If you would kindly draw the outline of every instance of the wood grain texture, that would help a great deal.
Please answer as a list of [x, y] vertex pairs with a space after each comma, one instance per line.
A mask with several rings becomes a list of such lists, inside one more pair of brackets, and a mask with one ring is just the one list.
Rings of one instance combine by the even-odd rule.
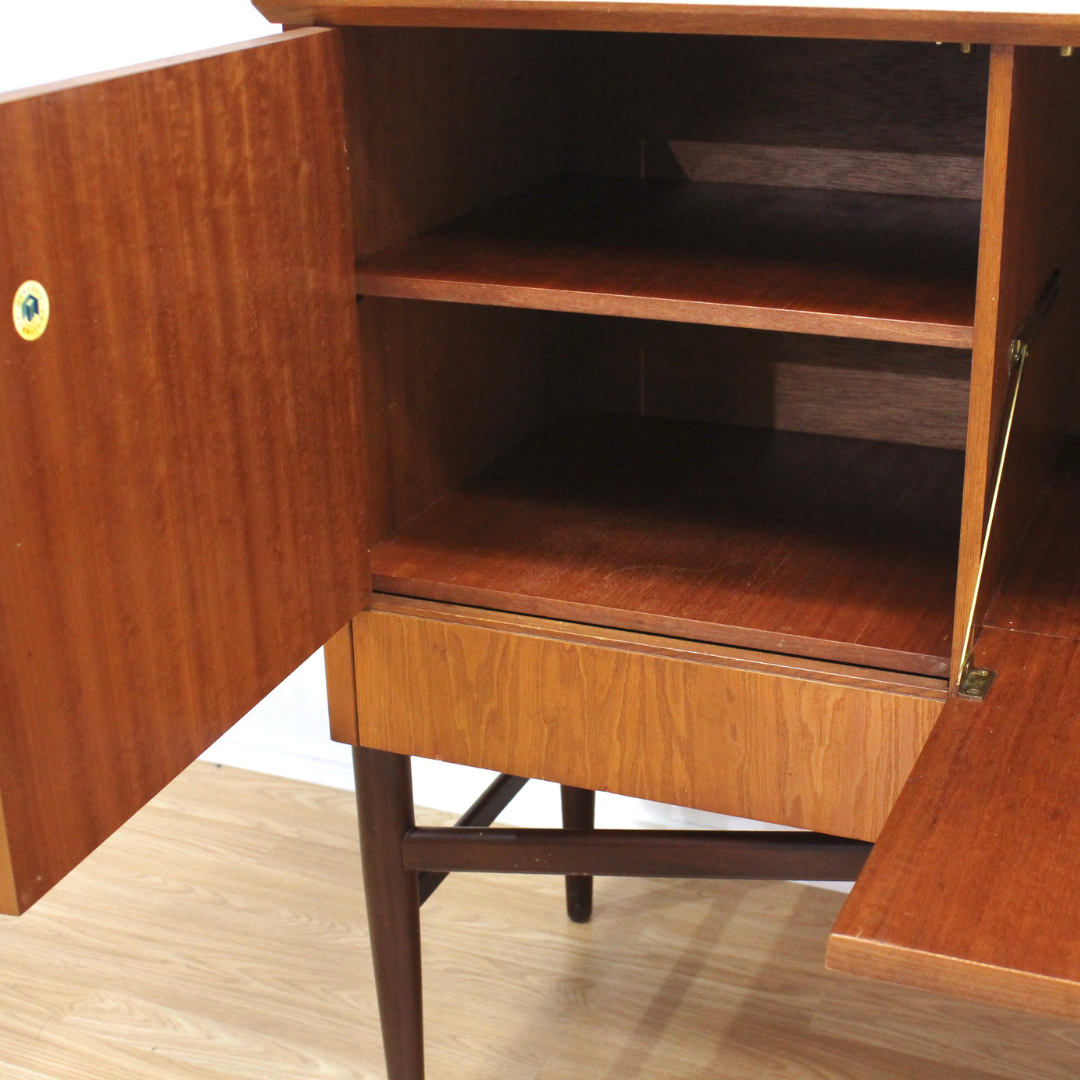
[[468, 478], [553, 417], [557, 366], [564, 354], [561, 315], [491, 308], [367, 298], [359, 305], [360, 355], [365, 397], [365, 429], [370, 543], [380, 542], [461, 485]]
[[[445, 873], [469, 872], [683, 878], [687, 877], [838, 881], [850, 882], [858, 876], [872, 847], [869, 843], [796, 830], [694, 830], [654, 829], [532, 828], [455, 826], [450, 828], [409, 827], [394, 854], [396, 863], [411, 871]], [[356, 756], [381, 753], [357, 748]]]
[[0, 106], [0, 158], [5, 163], [0, 219], [0, 290], [7, 298], [30, 276], [46, 285], [53, 305], [50, 325], [40, 341], [24, 342], [7, 322], [0, 338], [0, 505], [0, 546], [5, 584], [0, 597], [0, 783], [19, 909], [32, 903], [362, 607], [367, 590], [351, 248], [339, 44], [334, 33], [304, 32], [112, 80], [102, 76], [68, 89], [13, 99]]
[[1080, 939], [1077, 935], [1080, 825], [1071, 810], [1080, 778], [1080, 642], [986, 627], [979, 642], [979, 662], [997, 670], [998, 677], [984, 704], [952, 698], [947, 704], [833, 931], [828, 962], [834, 968], [1024, 1009], [1080, 1018]]
[[418, 875], [402, 865], [403, 840], [415, 825], [410, 758], [354, 745], [353, 758], [367, 919], [388, 1080], [423, 1080], [425, 1075], [419, 890]]
[[426, 234], [376, 253], [357, 264], [357, 291], [362, 294], [558, 310], [869, 338], [962, 348], [971, 346], [974, 309], [978, 204], [963, 200], [885, 196], [860, 193], [564, 176]]
[[569, 622], [374, 592], [368, 610], [419, 618], [431, 618], [440, 622], [543, 637], [570, 643], [616, 648], [652, 657], [656, 656], [792, 678], [806, 678], [835, 685], [910, 695], [944, 703], [948, 693], [948, 681], [944, 679], [778, 654], [743, 649], [680, 638], [670, 638], [587, 624]]
[[1077, 557], [1080, 532], [1080, 457], [1075, 446], [1049, 484], [1025, 536], [987, 611], [984, 625], [1080, 641], [1080, 561]]
[[3, 806], [2, 793], [0, 793], [0, 914], [17, 914], [19, 910], [19, 905], [17, 889], [11, 857]]
[[324, 662], [327, 686], [327, 699], [331, 739], [341, 742], [355, 743], [357, 727], [357, 710], [351, 621], [324, 644]]
[[[836, 893], [789, 883], [597, 879], [594, 921], [584, 928], [567, 920], [559, 878], [460, 874], [449, 879], [423, 911], [425, 1004], [429, 1074], [442, 1080], [592, 1080], [599, 1076], [655, 1080], [699, 1076], [730, 1080], [1018, 1080], [1074, 1080], [1076, 1068], [1076, 1025], [829, 973], [821, 965], [828, 933], [844, 898]], [[383, 1061], [364, 915], [353, 793], [197, 762], [25, 917], [0, 921], [5, 977], [0, 983], [0, 1073], [12, 1080], [222, 1080], [223, 1076], [283, 1080], [382, 1076]], [[423, 825], [450, 824], [449, 816], [418, 810]]]
[[967, 461], [954, 638], [954, 673], [962, 662], [963, 631], [972, 601], [1009, 380], [1009, 347], [1055, 268], [1062, 271], [1062, 290], [1025, 370], [1005, 475], [977, 608], [976, 629], [1025, 530], [1067, 428], [1077, 369], [1077, 340], [1080, 335], [1080, 203], [1061, 194], [1071, 189], [1080, 168], [1080, 69], [1050, 49], [998, 48], [994, 52], [991, 71], [982, 234], [968, 432]]
[[[859, 179], [896, 175], [897, 155], [925, 156], [934, 171], [949, 158], [961, 154], [980, 168], [985, 132], [989, 48], [979, 46], [966, 56], [955, 49], [914, 43], [656, 34], [564, 34], [563, 78], [566, 89], [564, 168], [566, 172], [685, 180], [689, 170], [680, 161], [676, 144], [738, 144], [781, 156], [806, 154], [803, 162], [852, 153], [863, 162]], [[866, 171], [867, 155], [887, 155]]]
[[644, 418], [581, 415], [538, 433], [371, 552], [374, 587], [387, 592], [930, 675], [947, 674], [962, 456], [952, 451]]
[[469, 765], [863, 839], [875, 838], [942, 706], [939, 700], [772, 674], [724, 664], [718, 655], [710, 664], [649, 653], [611, 641], [601, 646], [531, 632], [440, 619], [430, 610], [419, 616], [369, 609], [353, 622], [362, 745]]
[[449, 220], [559, 172], [562, 148], [561, 109], [556, 42], [553, 35], [447, 30], [407, 30], [373, 28], [348, 31], [344, 41], [356, 252], [359, 258]]
[[831, 337], [588, 316], [569, 317], [565, 331], [566, 357], [561, 378], [564, 406], [579, 410], [703, 421], [957, 449], [965, 448], [970, 358], [969, 351]]
[[942, 198], [981, 199], [983, 171], [982, 157], [939, 154], [762, 145], [741, 143], [670, 140], [668, 146], [690, 181], [851, 191]]
[[627, 0], [600, 4], [590, 0], [312, 0], [252, 0], [259, 11], [271, 22], [326, 25], [461, 26], [499, 28], [607, 31], [646, 33], [714, 34], [936, 42], [940, 41], [1061, 46], [1080, 40], [1080, 17], [1074, 14], [1028, 13], [949, 12], [813, 7], [772, 7], [702, 3], [644, 3]]

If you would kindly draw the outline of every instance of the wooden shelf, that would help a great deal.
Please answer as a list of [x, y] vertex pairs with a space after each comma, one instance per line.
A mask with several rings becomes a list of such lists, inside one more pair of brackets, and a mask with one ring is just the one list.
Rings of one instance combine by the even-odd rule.
[[357, 289], [360, 294], [627, 316], [971, 348], [973, 337], [979, 206], [976, 201], [725, 184], [561, 177], [370, 256], [357, 267]]
[[372, 551], [374, 586], [378, 591], [933, 676], [948, 672], [963, 466], [962, 452], [711, 424], [585, 414], [537, 433]]

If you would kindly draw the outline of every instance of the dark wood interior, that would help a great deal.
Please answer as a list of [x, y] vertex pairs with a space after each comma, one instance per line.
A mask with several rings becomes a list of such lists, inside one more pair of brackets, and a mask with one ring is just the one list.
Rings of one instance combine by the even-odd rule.
[[374, 587], [381, 591], [934, 675], [947, 673], [963, 461], [958, 451], [681, 421], [577, 414], [537, 433], [372, 551]]
[[[926, 45], [604, 34], [522, 34], [366, 29], [352, 32], [350, 47], [357, 103], [352, 142], [356, 185], [358, 290], [363, 294], [578, 311], [970, 347], [972, 340], [988, 61], [987, 49], [966, 56]], [[409, 132], [385, 129], [386, 116], [410, 115]]]
[[989, 54], [896, 43], [368, 28], [346, 35], [358, 283], [376, 587], [385, 591], [939, 676], [948, 673], [973, 323]]
[[1076, 559], [1077, 539], [1080, 534], [1080, 442], [1072, 441], [1062, 455], [1050, 480], [1041, 491], [1037, 510], [1011, 563], [989, 605], [983, 626], [1080, 641], [1080, 561]]
[[757, 185], [576, 176], [557, 178], [416, 238], [377, 253], [358, 265], [357, 287], [360, 294], [492, 304], [832, 334], [971, 348], [980, 204], [974, 200]]
[[576, 316], [565, 319], [564, 337], [567, 360], [563, 367], [561, 398], [566, 407], [579, 410], [704, 421], [958, 449], [965, 445], [971, 359], [970, 351], [811, 335], [616, 318]]

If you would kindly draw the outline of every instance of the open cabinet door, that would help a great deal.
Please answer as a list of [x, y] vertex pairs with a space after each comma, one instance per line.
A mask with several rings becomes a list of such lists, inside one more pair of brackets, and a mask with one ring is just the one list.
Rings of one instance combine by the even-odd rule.
[[13, 913], [27, 908], [363, 607], [370, 582], [365, 541], [351, 229], [338, 33], [304, 30], [172, 62], [0, 97], [0, 592], [0, 910]]

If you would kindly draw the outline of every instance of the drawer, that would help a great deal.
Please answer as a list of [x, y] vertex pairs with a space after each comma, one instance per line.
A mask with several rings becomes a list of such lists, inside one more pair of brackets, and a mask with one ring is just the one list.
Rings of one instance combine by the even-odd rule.
[[352, 622], [358, 719], [355, 735], [337, 719], [335, 737], [367, 746], [867, 840], [876, 838], [946, 698], [944, 681], [627, 632], [377, 594], [373, 605]]

